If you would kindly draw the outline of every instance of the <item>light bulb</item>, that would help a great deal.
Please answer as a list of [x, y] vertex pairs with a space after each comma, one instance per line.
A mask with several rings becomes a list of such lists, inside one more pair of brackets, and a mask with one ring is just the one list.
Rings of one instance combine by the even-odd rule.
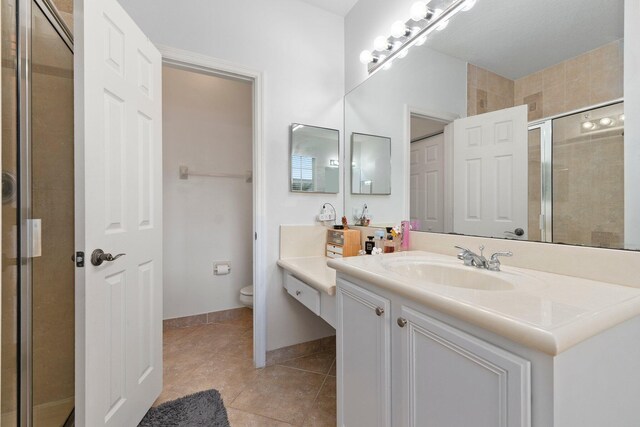
[[619, 119], [622, 121], [626, 120], [625, 119], [625, 115], [623, 114], [619, 116]]
[[430, 14], [430, 11], [427, 6], [430, 0], [425, 1], [418, 1], [414, 3], [411, 7], [410, 12], [410, 16], [412, 20], [417, 22], [422, 20], [427, 19]]
[[378, 36], [374, 41], [374, 48], [379, 51], [389, 50], [391, 46], [389, 43], [387, 38], [383, 36]]
[[586, 130], [590, 130], [594, 129], [596, 125], [592, 122], [588, 121], [582, 124], [582, 128]]
[[475, 5], [477, 0], [466, 0], [461, 10], [464, 11], [468, 11], [472, 9]]
[[599, 123], [603, 126], [610, 126], [613, 124], [613, 120], [610, 118], [607, 117], [600, 119]]
[[394, 43], [393, 46], [392, 50], [396, 51], [397, 50], [403, 45], [403, 43], [399, 41], [398, 41]]
[[410, 35], [410, 31], [402, 21], [395, 21], [391, 27], [391, 35], [396, 38], [398, 38]]
[[366, 65], [372, 62], [373, 62], [374, 58], [371, 52], [367, 50], [363, 50], [360, 54], [360, 62]]
[[425, 44], [427, 40], [427, 35], [422, 35], [424, 36], [419, 37], [416, 42], [415, 45], [417, 46], [421, 46]]

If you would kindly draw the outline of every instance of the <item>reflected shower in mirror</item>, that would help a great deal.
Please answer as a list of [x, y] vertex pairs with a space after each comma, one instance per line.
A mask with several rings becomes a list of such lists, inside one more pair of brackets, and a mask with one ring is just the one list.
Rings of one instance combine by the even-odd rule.
[[[345, 131], [387, 135], [391, 140], [391, 184], [395, 193], [381, 200], [352, 191], [345, 190], [345, 216], [366, 202], [376, 225], [394, 224], [410, 218], [416, 230], [611, 248], [640, 249], [640, 194], [631, 183], [640, 181], [640, 169], [632, 163], [638, 152], [637, 143], [624, 136], [624, 0], [562, 1], [478, 0], [474, 8], [451, 19], [445, 31], [433, 31], [422, 46], [413, 46], [405, 57], [397, 56], [392, 65], [379, 70], [345, 96]], [[441, 134], [416, 141], [412, 135], [418, 133], [416, 116], [447, 124]], [[345, 180], [353, 188], [359, 183]]]
[[339, 193], [339, 131], [337, 130], [293, 123], [290, 130], [291, 145], [290, 156], [290, 191], [295, 192], [328, 193]]
[[351, 189], [352, 194], [387, 195], [391, 194], [391, 139], [386, 137], [356, 133], [353, 133], [351, 139], [351, 178], [352, 182]]

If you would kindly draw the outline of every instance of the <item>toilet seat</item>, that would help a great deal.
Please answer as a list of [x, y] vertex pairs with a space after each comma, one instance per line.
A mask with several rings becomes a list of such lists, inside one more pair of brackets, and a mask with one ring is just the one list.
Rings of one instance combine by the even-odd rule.
[[253, 286], [251, 285], [249, 286], [243, 287], [240, 291], [241, 295], [248, 296], [253, 296]]

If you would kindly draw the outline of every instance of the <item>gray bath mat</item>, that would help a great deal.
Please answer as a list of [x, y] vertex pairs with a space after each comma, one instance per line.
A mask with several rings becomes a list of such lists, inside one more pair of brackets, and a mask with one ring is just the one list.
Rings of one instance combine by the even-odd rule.
[[140, 423], [138, 427], [230, 427], [226, 410], [219, 392], [214, 389], [200, 392], [171, 401], [162, 404], [157, 407], [151, 408]]

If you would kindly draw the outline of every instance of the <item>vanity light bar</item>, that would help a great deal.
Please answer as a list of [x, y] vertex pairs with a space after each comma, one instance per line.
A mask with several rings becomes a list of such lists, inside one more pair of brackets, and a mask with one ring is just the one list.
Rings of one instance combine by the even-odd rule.
[[[368, 66], [368, 73], [372, 74], [382, 68], [389, 69], [393, 60], [397, 58], [403, 58], [412, 46], [424, 44], [429, 33], [435, 30], [444, 30], [452, 17], [459, 12], [470, 10], [475, 4], [477, 0], [455, 0], [443, 11], [434, 10], [427, 7], [431, 0], [415, 2], [411, 9], [411, 18], [406, 21], [403, 28], [401, 21], [395, 22], [392, 27], [392, 36], [385, 38], [381, 36], [374, 41], [374, 53], [367, 50], [360, 53], [360, 61]], [[419, 15], [425, 16], [418, 20], [413, 20]]]

